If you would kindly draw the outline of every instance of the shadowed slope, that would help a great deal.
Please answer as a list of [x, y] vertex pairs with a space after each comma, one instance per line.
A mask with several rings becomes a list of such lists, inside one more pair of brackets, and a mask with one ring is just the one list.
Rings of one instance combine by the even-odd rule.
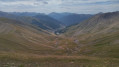
[[[16, 20], [21, 21], [21, 22], [33, 25], [38, 28], [41, 28], [48, 31], [54, 32], [54, 31], [59, 29], [63, 27], [63, 25], [58, 21], [46, 15], [38, 13], [37, 15], [37, 13], [33, 16], [28, 16], [30, 15], [26, 16], [22, 15], [24, 16], [15, 15], [14, 13], [12, 14], [4, 12], [1, 12], [0, 10], [0, 17], [2, 17]], [[30, 14], [30, 13], [29, 12], [29, 14]], [[36, 15], [36, 16], [35, 17], [35, 15]]]

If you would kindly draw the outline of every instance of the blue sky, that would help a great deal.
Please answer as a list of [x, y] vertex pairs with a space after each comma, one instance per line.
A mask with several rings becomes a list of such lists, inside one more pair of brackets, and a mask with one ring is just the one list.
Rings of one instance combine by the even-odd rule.
[[101, 12], [106, 12], [119, 11], [119, 0], [0, 0], [0, 11], [11, 12], [33, 12], [44, 13], [59, 12], [57, 13], [66, 12], [76, 13], [83, 14], [81, 13], [88, 14], [93, 14]]

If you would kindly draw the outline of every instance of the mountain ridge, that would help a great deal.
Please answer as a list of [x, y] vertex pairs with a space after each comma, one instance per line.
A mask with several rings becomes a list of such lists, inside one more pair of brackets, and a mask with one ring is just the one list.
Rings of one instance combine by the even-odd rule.
[[[42, 28], [42, 29], [45, 29], [50, 31], [54, 31], [56, 29], [62, 28], [63, 25], [61, 25], [59, 21], [57, 21], [54, 19], [47, 16], [43, 14], [37, 14], [46, 17], [46, 18], [49, 18], [50, 22], [52, 22], [52, 24], [51, 25], [54, 25], [55, 29], [54, 28], [52, 28], [52, 26], [49, 25], [49, 23], [48, 23], [49, 21], [47, 21], [47, 19], [44, 20], [44, 18], [41, 19], [41, 18], [37, 18], [35, 16], [18, 16], [18, 15], [10, 14], [5, 12], [0, 12], [0, 17], [9, 18], [9, 19], [14, 19], [14, 20], [20, 21], [29, 24], [36, 26], [36, 27]], [[44, 22], [45, 22], [45, 25]], [[55, 24], [55, 25], [54, 25]]]
[[85, 20], [86, 20], [92, 16], [94, 15], [88, 14], [82, 14], [68, 13], [52, 13], [48, 15], [58, 20], [64, 24], [65, 26], [69, 26], [77, 24]]
[[[79, 50], [80, 49], [79, 53], [86, 55], [96, 56], [107, 57], [113, 57], [118, 58], [119, 55], [117, 54], [119, 53], [115, 52], [119, 50], [117, 49], [119, 46], [118, 47], [119, 41], [118, 43], [119, 38], [119, 34], [118, 36], [119, 30], [119, 12], [110, 12], [108, 13], [98, 14], [85, 21], [78, 24], [70, 27], [65, 30], [64, 34], [65, 36], [74, 38], [79, 45], [80, 46]], [[112, 50], [112, 54], [111, 52]]]

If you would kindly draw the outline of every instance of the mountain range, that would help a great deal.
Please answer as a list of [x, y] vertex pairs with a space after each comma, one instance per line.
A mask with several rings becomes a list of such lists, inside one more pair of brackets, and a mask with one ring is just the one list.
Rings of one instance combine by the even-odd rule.
[[[64, 13], [53, 13], [46, 15], [47, 14], [35, 13], [23, 13], [15, 12], [11, 13], [3, 12], [1, 10], [0, 15], [0, 67], [7, 67], [11, 66], [20, 67], [35, 67], [39, 66], [44, 67], [118, 67], [119, 65], [119, 53], [118, 55], [119, 47], [119, 13], [117, 10], [116, 12], [100, 13], [94, 15], [88, 14], [84, 14]], [[54, 33], [56, 32], [60, 34], [58, 34]]]
[[[55, 31], [55, 30], [60, 28], [64, 26], [61, 24], [62, 23], [46, 15], [42, 14], [40, 14], [40, 13], [35, 16], [36, 15], [32, 16], [28, 16], [24, 15], [23, 16], [19, 15], [16, 15], [16, 13], [14, 14], [12, 13], [0, 12], [0, 17], [2, 17], [16, 20], [29, 24], [34, 25], [36, 27], [37, 27], [51, 31]], [[50, 24], [46, 22], [48, 22], [52, 23]], [[27, 14], [31, 14], [33, 13], [29, 13]]]
[[68, 13], [53, 13], [49, 14], [49, 16], [58, 20], [64, 24], [65, 26], [69, 26], [77, 24], [83, 21], [88, 19], [94, 15], [90, 14], [82, 14]]

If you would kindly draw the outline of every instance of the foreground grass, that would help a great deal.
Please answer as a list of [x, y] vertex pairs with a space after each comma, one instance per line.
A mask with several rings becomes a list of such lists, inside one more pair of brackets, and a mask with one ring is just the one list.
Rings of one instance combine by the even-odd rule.
[[99, 58], [95, 57], [79, 56], [49, 56], [51, 55], [43, 56], [36, 55], [30, 54], [26, 54], [28, 55], [24, 54], [12, 53], [11, 54], [7, 53], [0, 53], [0, 67], [118, 67], [119, 65], [119, 59], [113, 58]]

